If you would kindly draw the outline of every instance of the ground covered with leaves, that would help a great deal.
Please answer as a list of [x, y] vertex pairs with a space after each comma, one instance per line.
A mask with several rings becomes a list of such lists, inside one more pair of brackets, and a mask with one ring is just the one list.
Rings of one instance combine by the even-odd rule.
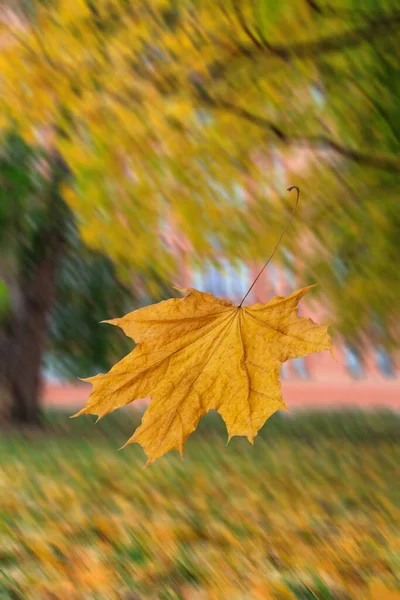
[[400, 598], [400, 524], [399, 513], [400, 415], [390, 413], [276, 414], [268, 421], [252, 447], [246, 439], [235, 438], [225, 447], [227, 435], [221, 417], [210, 413], [187, 443], [184, 463], [175, 452], [143, 470], [144, 453], [137, 444], [116, 452], [139, 421], [131, 412], [108, 416], [95, 426], [92, 416], [72, 421], [60, 413], [49, 414], [47, 431], [41, 434], [2, 432], [0, 442], [0, 599], [63, 599], [133, 600], [149, 598], [159, 600], [252, 599], [393, 600]]

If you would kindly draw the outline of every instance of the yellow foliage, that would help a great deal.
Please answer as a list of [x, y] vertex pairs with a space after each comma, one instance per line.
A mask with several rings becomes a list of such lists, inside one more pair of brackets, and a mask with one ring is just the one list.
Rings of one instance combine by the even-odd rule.
[[176, 449], [183, 456], [185, 442], [205, 414], [213, 409], [218, 411], [224, 419], [230, 440], [233, 436], [246, 436], [251, 443], [267, 419], [279, 409], [287, 410], [281, 391], [279, 373], [281, 364], [290, 359], [304, 356], [317, 351], [332, 350], [332, 342], [327, 332], [328, 326], [315, 324], [311, 319], [297, 317], [298, 302], [313, 286], [309, 286], [284, 297], [275, 297], [267, 303], [248, 306], [236, 306], [231, 302], [193, 289], [181, 290], [188, 295], [180, 299], [171, 299], [130, 313], [124, 317], [107, 322], [122, 328], [125, 334], [136, 341], [137, 347], [107, 373], [86, 379], [93, 384], [93, 390], [85, 407], [75, 415], [94, 414], [101, 418], [112, 411], [139, 399], [151, 396], [151, 401], [140, 426], [126, 444], [139, 443], [144, 449], [148, 457], [147, 465], [171, 450]]
[[[258, 253], [257, 230], [250, 235], [244, 228], [243, 207], [232, 205], [232, 182], [240, 184], [243, 170], [251, 165], [251, 155], [259, 144], [265, 145], [265, 132], [238, 118], [228, 110], [213, 109], [202, 100], [194, 80], [200, 79], [213, 96], [241, 102], [250, 110], [263, 111], [267, 100], [281, 106], [287, 87], [273, 85], [262, 75], [250, 69], [236, 67], [240, 61], [237, 52], [246, 41], [246, 35], [227, 9], [214, 2], [181, 2], [176, 5], [169, 0], [145, 1], [100, 0], [91, 4], [84, 0], [62, 0], [56, 3], [39, 3], [35, 11], [35, 19], [18, 24], [14, 18], [5, 24], [0, 68], [1, 96], [0, 131], [15, 122], [24, 136], [31, 141], [34, 132], [44, 126], [54, 128], [54, 146], [62, 154], [77, 182], [75, 196], [66, 199], [77, 214], [85, 239], [117, 260], [128, 259], [133, 267], [143, 267], [145, 261], [137, 257], [144, 252], [148, 263], [149, 237], [135, 238], [135, 253], [132, 249], [133, 232], [123, 236], [114, 223], [114, 207], [110, 204], [102, 210], [109, 218], [107, 236], [98, 215], [98, 195], [110, 197], [109, 180], [130, 197], [122, 209], [131, 228], [135, 227], [139, 214], [149, 231], [155, 222], [148, 218], [149, 206], [157, 214], [157, 224], [164, 218], [165, 197], [180, 216], [180, 233], [188, 237], [193, 245], [193, 254], [214, 253], [208, 240], [218, 232], [221, 250], [227, 258], [243, 257], [238, 240], [254, 255]], [[105, 154], [102, 146], [116, 149], [126, 157], [133, 157], [135, 178], [121, 177], [121, 172]], [[233, 66], [223, 78], [212, 76], [214, 67], [226, 63]], [[257, 17], [250, 2], [244, 2], [244, 18], [251, 20]], [[213, 190], [209, 181], [219, 184]], [[121, 200], [119, 191], [115, 196], [116, 202]], [[96, 189], [87, 183], [94, 180]]]
[[371, 600], [400, 600], [400, 589], [395, 590], [395, 589], [392, 590], [388, 589], [386, 585], [379, 581], [374, 583], [373, 583], [369, 589], [369, 594], [368, 598]]

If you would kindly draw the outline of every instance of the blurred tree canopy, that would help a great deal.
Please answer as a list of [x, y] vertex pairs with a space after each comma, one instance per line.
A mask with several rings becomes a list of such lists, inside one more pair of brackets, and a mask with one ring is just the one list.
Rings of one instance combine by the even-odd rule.
[[[295, 0], [276, 2], [265, 0], [153, 0], [64, 0], [40, 2], [21, 1], [4, 11], [1, 30], [2, 50], [0, 61], [1, 117], [4, 128], [12, 122], [26, 139], [47, 143], [63, 157], [73, 175], [73, 185], [63, 184], [63, 197], [75, 213], [84, 241], [119, 262], [127, 260], [133, 268], [145, 273], [151, 256], [153, 270], [161, 277], [173, 277], [174, 261], [161, 236], [156, 235], [168, 214], [191, 243], [194, 255], [203, 258], [213, 255], [215, 243], [227, 258], [260, 259], [267, 255], [290, 210], [287, 199], [279, 203], [270, 188], [283, 192], [276, 163], [284, 164], [294, 183], [302, 187], [303, 203], [286, 244], [297, 256], [302, 255], [305, 231], [314, 250], [307, 257], [306, 277], [318, 277], [336, 314], [337, 329], [360, 344], [365, 333], [393, 347], [398, 309], [399, 210], [395, 207], [399, 189], [399, 36], [400, 12], [397, 0], [355, 2], [351, 0]], [[244, 202], [237, 190], [252, 178], [259, 185], [250, 204]], [[299, 154], [308, 160], [296, 167]]]
[[[122, 315], [148, 301], [145, 284], [138, 288], [123, 281], [109, 258], [97, 251], [87, 248], [81, 239], [70, 210], [60, 196], [60, 186], [70, 174], [57, 155], [49, 156], [40, 149], [32, 147], [14, 132], [6, 135], [0, 153], [0, 313], [0, 414], [18, 423], [36, 423], [40, 421], [40, 368], [46, 363], [55, 374], [68, 378], [87, 375], [100, 370], [108, 371], [117, 358], [132, 349], [132, 343], [114, 328], [99, 326], [99, 322], [115, 314]], [[164, 297], [170, 294], [164, 289]]]

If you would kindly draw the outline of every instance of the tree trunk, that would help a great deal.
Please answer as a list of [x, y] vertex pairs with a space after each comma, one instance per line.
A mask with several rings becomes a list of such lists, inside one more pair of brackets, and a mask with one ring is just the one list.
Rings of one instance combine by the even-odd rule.
[[13, 327], [12, 344], [12, 356], [10, 372], [11, 377], [10, 386], [12, 397], [11, 420], [17, 424], [23, 424], [36, 425], [40, 424], [40, 376], [43, 352], [47, 335], [47, 323], [54, 296], [56, 268], [62, 247], [62, 241], [60, 235], [57, 244], [47, 236], [47, 242], [52, 249], [37, 266], [32, 277], [23, 283], [22, 295], [23, 303], [21, 313], [16, 316]]
[[5, 332], [0, 332], [0, 427], [1, 427], [10, 422], [12, 401], [12, 396], [8, 374], [9, 366], [9, 362], [7, 350], [9, 347], [7, 338]]
[[55, 295], [55, 282], [58, 263], [64, 249], [65, 237], [68, 224], [68, 211], [59, 193], [59, 184], [66, 172], [56, 163], [50, 186], [46, 209], [42, 224], [37, 231], [34, 242], [34, 255], [29, 268], [21, 269], [18, 281], [18, 301], [0, 339], [0, 402], [6, 415], [5, 419], [18, 426], [36, 426], [41, 424], [40, 397], [41, 368], [47, 333], [49, 315]]
[[17, 245], [18, 235], [10, 234], [7, 246], [8, 252], [2, 252], [0, 264], [0, 275], [7, 287], [10, 297], [10, 311], [2, 315], [0, 330], [0, 426], [6, 425], [10, 422], [12, 402], [12, 382], [10, 377], [13, 345], [12, 338], [14, 315], [20, 311], [22, 305], [21, 300], [20, 288], [18, 280], [19, 267], [16, 259], [17, 255]]

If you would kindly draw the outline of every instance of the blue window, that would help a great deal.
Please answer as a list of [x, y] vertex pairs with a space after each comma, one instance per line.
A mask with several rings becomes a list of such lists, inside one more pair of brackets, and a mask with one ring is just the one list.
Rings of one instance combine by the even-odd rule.
[[289, 379], [289, 370], [288, 365], [287, 363], [283, 363], [281, 366], [280, 373], [280, 378], [284, 380]]
[[246, 264], [242, 263], [239, 268], [235, 275], [237, 283], [237, 294], [242, 298], [246, 293], [251, 283], [249, 280], [249, 270]]
[[293, 362], [295, 370], [298, 376], [302, 379], [308, 379], [309, 375], [308, 371], [306, 367], [306, 362], [303, 356], [299, 358], [293, 359]]
[[235, 302], [239, 302], [246, 293], [249, 286], [248, 270], [246, 265], [243, 262], [236, 266], [231, 265], [228, 261], [224, 260], [222, 264], [224, 268], [223, 274], [220, 275], [224, 277], [225, 289], [225, 293], [227, 298]]
[[344, 345], [344, 354], [346, 367], [350, 373], [353, 378], [358, 379], [365, 377], [365, 373], [364, 368], [359, 352], [354, 348], [348, 345]]
[[194, 280], [199, 285], [198, 289], [205, 292], [210, 293], [218, 297], [225, 296], [224, 275], [222, 271], [221, 271], [214, 265], [209, 263], [204, 270], [200, 270], [195, 273]]
[[247, 292], [249, 285], [248, 267], [244, 263], [240, 263], [236, 266], [231, 265], [225, 258], [220, 263], [221, 269], [209, 263], [204, 269], [194, 268], [192, 282], [193, 287], [202, 291], [210, 293], [218, 297], [225, 297], [235, 302], [240, 300]]
[[383, 347], [379, 346], [375, 350], [376, 362], [378, 369], [387, 377], [395, 377], [395, 371], [393, 361], [387, 351]]

